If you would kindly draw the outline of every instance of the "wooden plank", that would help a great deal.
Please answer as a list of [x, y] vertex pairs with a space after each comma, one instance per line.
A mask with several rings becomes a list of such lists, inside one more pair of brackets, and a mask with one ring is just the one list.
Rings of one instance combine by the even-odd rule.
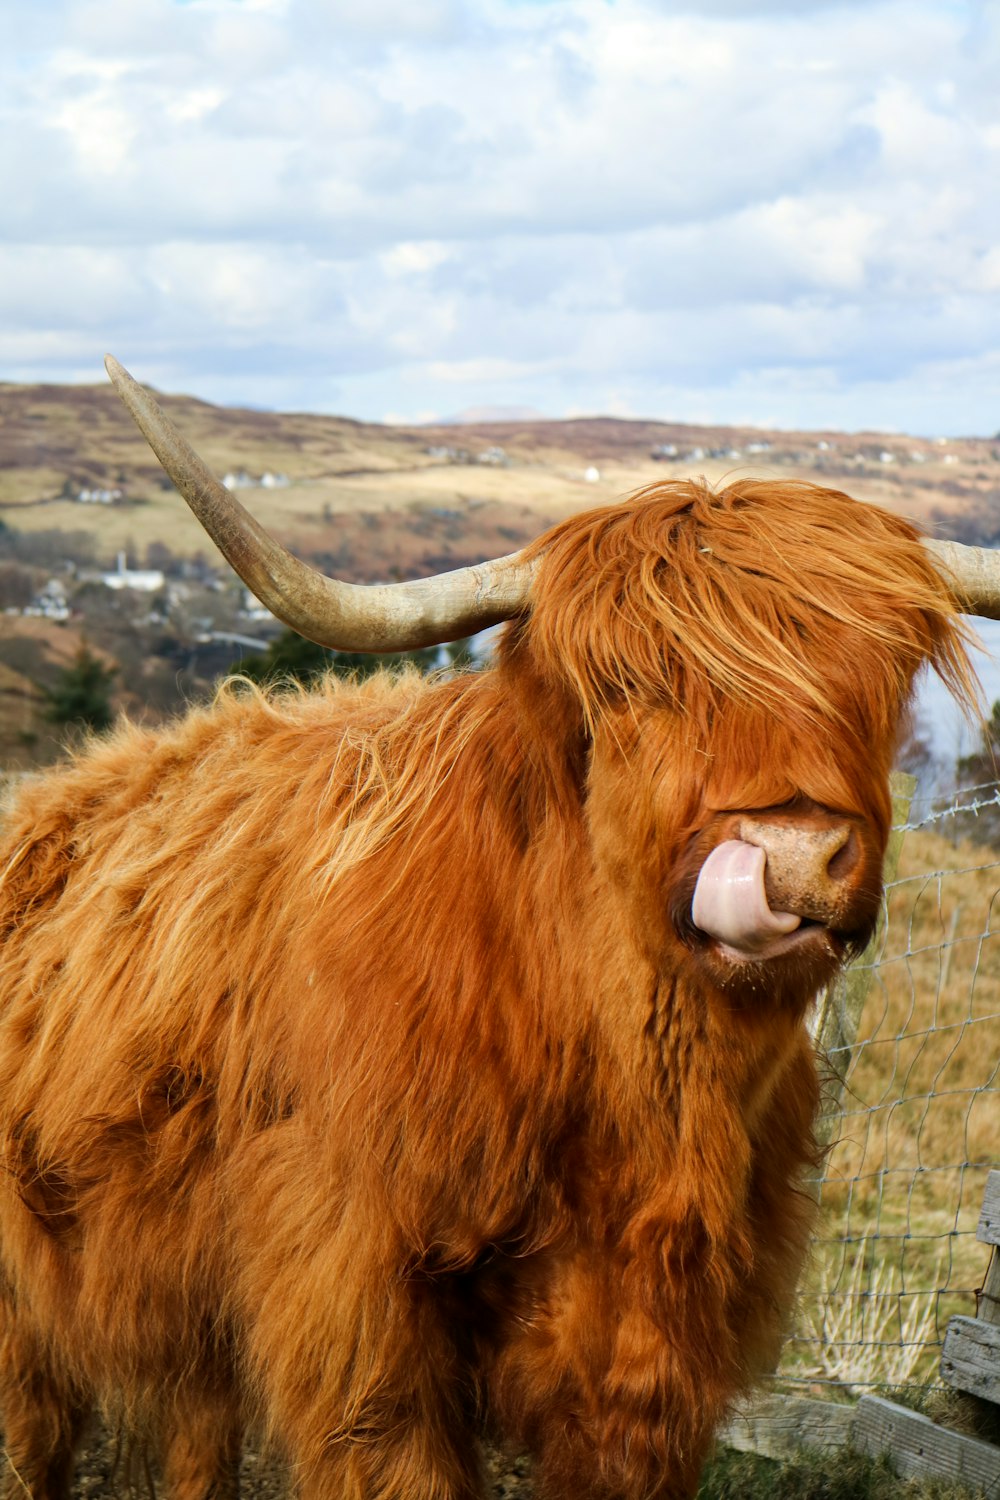
[[900, 1477], [942, 1478], [981, 1490], [987, 1500], [1000, 1500], [1000, 1447], [940, 1426], [923, 1415], [879, 1397], [864, 1396], [855, 1407], [816, 1399], [780, 1395], [761, 1396], [741, 1408], [717, 1434], [720, 1444], [779, 1460], [793, 1457], [803, 1448], [830, 1450], [848, 1445], [875, 1458], [887, 1453]]
[[941, 1356], [941, 1374], [943, 1379], [954, 1388], [1000, 1404], [1000, 1329], [985, 1320], [954, 1315], [949, 1321]]
[[977, 1237], [980, 1241], [996, 1246], [1000, 1246], [1000, 1170], [993, 1170], [988, 1174], [982, 1211], [977, 1229]]
[[900, 1477], [938, 1477], [981, 1488], [987, 1500], [1000, 1500], [1000, 1448], [939, 1426], [925, 1416], [879, 1397], [864, 1396], [859, 1403], [852, 1433], [853, 1447], [874, 1457], [888, 1452]]
[[742, 1451], [754, 1452], [773, 1459], [786, 1459], [804, 1448], [832, 1449], [849, 1443], [855, 1410], [853, 1406], [809, 1398], [770, 1395], [758, 1398], [739, 1410], [718, 1432], [718, 1439], [723, 1445]]
[[981, 1291], [977, 1295], [977, 1318], [996, 1326], [1000, 1326], [1000, 1247], [994, 1247]]

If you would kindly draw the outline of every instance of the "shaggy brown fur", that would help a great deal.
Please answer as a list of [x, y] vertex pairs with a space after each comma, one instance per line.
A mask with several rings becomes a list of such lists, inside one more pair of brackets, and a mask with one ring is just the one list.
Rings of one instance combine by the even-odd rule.
[[[175, 1500], [194, 1500], [226, 1489], [242, 1422], [262, 1422], [286, 1451], [308, 1500], [470, 1500], [481, 1494], [475, 1435], [486, 1429], [530, 1447], [548, 1500], [677, 1500], [692, 1495], [709, 1436], [730, 1402], [772, 1356], [808, 1234], [809, 1208], [795, 1181], [812, 1156], [816, 1074], [803, 1020], [810, 996], [873, 921], [889, 813], [887, 781], [899, 713], [918, 667], [929, 659], [960, 694], [971, 690], [951, 599], [907, 524], [832, 491], [742, 482], [715, 496], [700, 485], [667, 485], [562, 524], [536, 544], [542, 562], [532, 614], [507, 628], [494, 670], [443, 681], [402, 678], [267, 696], [239, 687], [162, 733], [127, 726], [21, 792], [0, 844], [0, 1234], [6, 1291], [0, 1385], [10, 1465], [37, 1498], [62, 1496], [79, 1418], [96, 1399], [160, 1429]], [[823, 952], [733, 968], [689, 924], [698, 864], [740, 811], [780, 805], [807, 823], [828, 808], [850, 819], [864, 848], [855, 926]]]

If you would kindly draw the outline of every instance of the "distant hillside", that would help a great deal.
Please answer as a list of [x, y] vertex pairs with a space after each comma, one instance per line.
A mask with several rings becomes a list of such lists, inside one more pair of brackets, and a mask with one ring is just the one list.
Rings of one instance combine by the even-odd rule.
[[[217, 472], [244, 475], [251, 482], [240, 495], [262, 522], [305, 551], [359, 551], [358, 565], [387, 566], [384, 550], [353, 541], [376, 523], [359, 519], [392, 510], [414, 524], [393, 523], [396, 569], [427, 568], [426, 554], [488, 551], [502, 527], [516, 543], [561, 516], [667, 476], [700, 473], [717, 482], [727, 475], [800, 476], [828, 483], [912, 515], [943, 533], [991, 540], [1000, 510], [1000, 446], [986, 439], [959, 439], [943, 444], [897, 435], [780, 432], [613, 419], [466, 421], [460, 426], [394, 427], [323, 416], [218, 408], [189, 396], [164, 396], [163, 406]], [[86, 530], [108, 558], [125, 545], [142, 554], [152, 541], [192, 554], [206, 546], [199, 529], [177, 499], [110, 386], [21, 386], [0, 384], [0, 520], [19, 529]], [[411, 545], [408, 532], [422, 533], [433, 517], [442, 522], [430, 548], [420, 535]]]
[[[600, 418], [548, 421], [528, 415], [431, 427], [380, 426], [335, 417], [222, 409], [184, 395], [160, 398], [179, 427], [265, 526], [324, 570], [354, 581], [415, 577], [514, 550], [566, 514], [613, 499], [650, 482], [695, 474], [717, 483], [734, 476], [812, 479], [910, 515], [941, 535], [1000, 543], [1000, 445], [979, 438], [940, 442], [881, 434], [793, 433]], [[0, 385], [0, 769], [43, 763], [59, 755], [62, 733], [46, 718], [47, 695], [84, 644], [114, 667], [114, 706], [153, 721], [211, 693], [219, 676], [278, 627], [255, 609], [164, 476], [109, 384], [80, 387]], [[146, 584], [122, 588], [117, 572], [146, 569]]]

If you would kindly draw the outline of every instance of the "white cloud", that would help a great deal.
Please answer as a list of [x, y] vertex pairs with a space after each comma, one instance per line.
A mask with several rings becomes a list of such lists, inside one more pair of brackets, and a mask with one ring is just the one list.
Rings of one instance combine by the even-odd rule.
[[450, 258], [450, 251], [446, 245], [430, 241], [415, 242], [401, 241], [382, 253], [379, 259], [380, 265], [387, 275], [394, 279], [422, 276], [447, 264]]
[[546, 408], [726, 416], [751, 409], [815, 420], [920, 426], [929, 382], [970, 429], [997, 427], [995, 380], [983, 373], [1000, 341], [1000, 206], [994, 188], [1000, 166], [999, 7], [961, 0], [565, 1], [528, 7], [503, 0], [368, 0], [51, 0], [44, 26], [33, 0], [9, 0], [19, 39], [0, 52], [0, 194], [6, 207], [0, 257], [1, 379], [76, 378], [115, 336], [140, 374], [219, 398], [317, 406], [332, 402], [359, 416], [509, 402]]

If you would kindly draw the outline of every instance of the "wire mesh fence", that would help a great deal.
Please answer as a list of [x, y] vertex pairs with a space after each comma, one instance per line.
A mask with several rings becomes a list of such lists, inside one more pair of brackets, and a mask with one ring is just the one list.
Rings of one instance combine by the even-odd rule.
[[812, 1185], [821, 1205], [814, 1255], [800, 1291], [798, 1318], [777, 1373], [783, 1383], [854, 1391], [935, 1385], [946, 1322], [953, 1313], [974, 1314], [987, 1259], [975, 1233], [988, 1172], [1000, 1156], [1000, 788], [993, 784], [965, 789], [945, 801], [911, 805], [902, 822], [898, 872], [887, 884], [882, 926], [874, 943], [829, 999], [838, 1023], [826, 1033], [830, 1081], [820, 1133], [830, 1144], [821, 1179]]

